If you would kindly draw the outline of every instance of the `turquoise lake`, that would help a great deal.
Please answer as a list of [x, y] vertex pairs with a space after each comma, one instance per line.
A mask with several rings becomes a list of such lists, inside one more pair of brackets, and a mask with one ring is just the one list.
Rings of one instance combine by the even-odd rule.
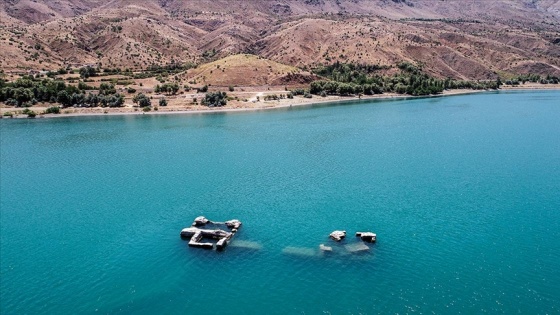
[[[489, 92], [459, 96], [346, 103], [239, 113], [78, 117], [49, 119], [1, 119], [0, 124], [0, 224], [1, 314], [73, 314], [77, 313], [146, 314], [387, 314], [391, 313], [454, 314], [560, 314], [560, 91], [526, 91], [522, 92]], [[191, 248], [178, 235], [198, 215], [220, 221], [238, 218], [244, 224], [229, 248], [222, 252]], [[379, 239], [366, 254], [350, 254], [327, 238], [331, 231], [339, 229], [349, 231], [345, 244], [356, 244], [355, 231], [373, 231]], [[320, 243], [335, 247], [332, 256], [289, 255], [282, 251], [288, 246], [317, 250]], [[256, 241], [262, 248], [258, 250], [233, 246]]]

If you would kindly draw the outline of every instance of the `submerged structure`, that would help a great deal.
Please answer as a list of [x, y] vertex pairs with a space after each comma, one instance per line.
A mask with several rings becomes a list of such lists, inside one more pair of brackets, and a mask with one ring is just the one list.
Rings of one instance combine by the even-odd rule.
[[[196, 247], [210, 249], [214, 249], [214, 244], [217, 250], [222, 250], [227, 246], [242, 224], [239, 220], [235, 219], [224, 222], [213, 222], [202, 216], [198, 216], [194, 221], [191, 226], [182, 230], [180, 234], [182, 238], [190, 238], [188, 245], [192, 247]], [[200, 228], [203, 227], [218, 227], [221, 226], [225, 226], [229, 231], [218, 228], [213, 229], [207, 228]], [[218, 240], [215, 242], [204, 242], [203, 239]]]
[[372, 243], [376, 242], [376, 234], [371, 232], [356, 232], [356, 237], [359, 237], [362, 241]]
[[334, 240], [338, 242], [339, 242], [346, 237], [346, 231], [341, 231], [337, 230], [330, 233], [329, 237]]
[[291, 256], [308, 257], [329, 257], [353, 255], [357, 257], [362, 255], [370, 252], [370, 247], [367, 243], [376, 243], [376, 234], [372, 232], [356, 232], [355, 234], [359, 241], [351, 241], [348, 243], [345, 241], [347, 232], [343, 230], [336, 230], [329, 234], [329, 238], [333, 241], [335, 241], [328, 245], [324, 244], [320, 244], [318, 248], [314, 248], [294, 247], [290, 246], [286, 247], [282, 250], [283, 253]]
[[[202, 216], [195, 218], [190, 227], [182, 229], [180, 234], [182, 238], [189, 239], [188, 246], [193, 247], [221, 250], [225, 249], [232, 240], [233, 236], [237, 233], [243, 223], [236, 219], [223, 222], [213, 222]], [[336, 230], [329, 234], [329, 238], [333, 241], [330, 245], [320, 244], [318, 248], [306, 248], [289, 246], [283, 249], [282, 252], [289, 255], [312, 257], [320, 257], [336, 255], [344, 256], [350, 254], [369, 253], [370, 247], [365, 243], [372, 243], [376, 242], [376, 234], [371, 232], [356, 232], [355, 235], [360, 241], [347, 243], [345, 240], [347, 232], [343, 230]], [[232, 246], [252, 250], [258, 250], [262, 249], [262, 244], [255, 242], [241, 240]]]

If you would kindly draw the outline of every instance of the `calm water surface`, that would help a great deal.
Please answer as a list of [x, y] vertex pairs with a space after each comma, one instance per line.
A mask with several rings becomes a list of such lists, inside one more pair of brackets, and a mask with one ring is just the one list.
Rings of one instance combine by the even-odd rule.
[[[246, 113], [69, 118], [0, 121], [1, 151], [0, 207], [1, 314], [137, 313], [326, 314], [424, 313], [559, 314], [560, 306], [560, 91], [488, 93], [449, 97], [347, 104]], [[244, 225], [234, 240], [259, 242], [261, 250], [228, 247], [224, 253], [189, 248], [178, 232], [200, 214], [214, 220], [241, 219]], [[374, 231], [379, 235], [369, 254], [349, 255], [338, 245], [331, 257], [286, 255], [282, 251], [286, 246], [316, 249], [320, 243], [331, 244], [326, 236], [334, 229]], [[357, 242], [351, 234], [346, 243]]]

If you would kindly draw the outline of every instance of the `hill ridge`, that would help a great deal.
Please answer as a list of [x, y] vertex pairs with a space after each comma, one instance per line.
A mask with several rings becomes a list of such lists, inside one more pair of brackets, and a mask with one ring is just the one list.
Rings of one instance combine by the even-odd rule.
[[0, 41], [5, 49], [0, 50], [0, 68], [6, 71], [54, 69], [85, 64], [93, 64], [103, 67], [143, 69], [153, 64], [163, 64], [175, 61], [203, 64], [231, 55], [250, 53], [284, 64], [306, 69], [334, 61], [391, 65], [403, 60], [423, 64], [426, 71], [434, 76], [467, 79], [489, 79], [502, 75], [531, 73], [560, 75], [560, 1], [549, 0], [443, 1], [419, 0], [339, 0], [213, 1], [145, 0], [140, 2], [129, 0], [62, 0], [54, 2], [45, 0], [7, 0], [0, 4]]

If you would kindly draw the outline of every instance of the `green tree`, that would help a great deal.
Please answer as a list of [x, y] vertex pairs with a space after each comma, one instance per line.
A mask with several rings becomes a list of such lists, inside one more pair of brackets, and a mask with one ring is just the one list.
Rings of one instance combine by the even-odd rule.
[[87, 78], [92, 77], [97, 75], [97, 69], [90, 66], [88, 66], [80, 68], [79, 73], [81, 78]]
[[116, 94], [116, 90], [114, 86], [114, 85], [107, 83], [101, 83], [99, 89], [99, 94], [103, 95], [107, 95]]
[[34, 98], [34, 94], [32, 89], [26, 88], [21, 88], [21, 87], [15, 89], [13, 95], [18, 107], [23, 106]]
[[64, 107], [70, 106], [71, 104], [71, 97], [66, 90], [64, 90], [57, 93], [57, 102], [61, 104]]
[[147, 96], [142, 93], [138, 93], [133, 99], [133, 102], [136, 103], [141, 107], [147, 107], [151, 106], [151, 101]]
[[204, 105], [211, 107], [219, 106], [223, 106], [227, 104], [227, 95], [225, 92], [221, 92], [217, 91], [219, 92], [211, 92], [207, 93], [203, 99], [202, 98], [201, 104]]

